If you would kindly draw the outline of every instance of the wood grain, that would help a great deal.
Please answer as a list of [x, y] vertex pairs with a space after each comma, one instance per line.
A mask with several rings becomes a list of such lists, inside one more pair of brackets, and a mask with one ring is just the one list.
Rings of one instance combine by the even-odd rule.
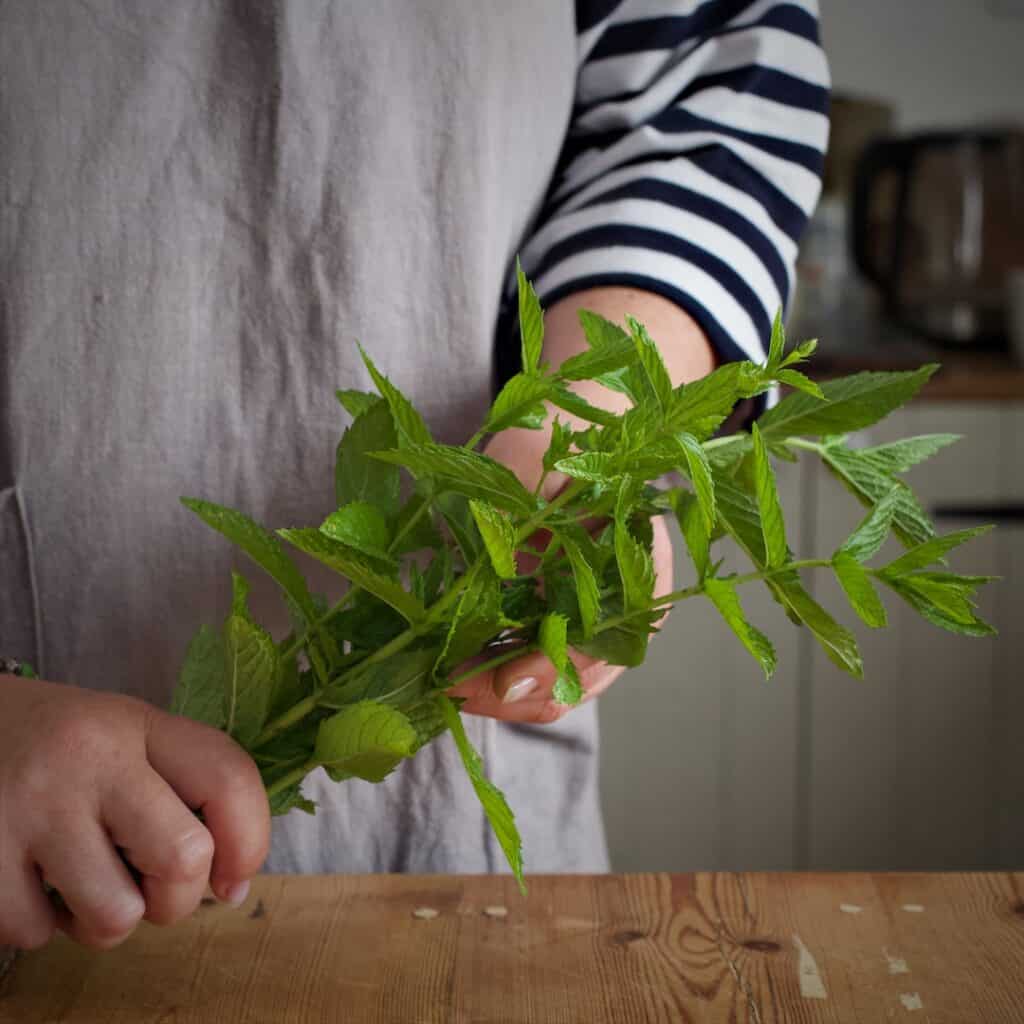
[[[872, 1022], [908, 1018], [932, 1023], [1021, 1021], [1024, 968], [1024, 874], [920, 875], [699, 874], [535, 877], [525, 901], [504, 877], [262, 877], [242, 910], [205, 905], [188, 922], [167, 930], [145, 925], [120, 949], [103, 954], [83, 950], [62, 937], [44, 950], [20, 956], [0, 986], [0, 1021], [132, 1024], [231, 1022], [539, 1022], [547, 1024], [657, 1022]], [[505, 918], [483, 913], [496, 904], [509, 908]], [[420, 906], [438, 911], [433, 919], [414, 916]]]

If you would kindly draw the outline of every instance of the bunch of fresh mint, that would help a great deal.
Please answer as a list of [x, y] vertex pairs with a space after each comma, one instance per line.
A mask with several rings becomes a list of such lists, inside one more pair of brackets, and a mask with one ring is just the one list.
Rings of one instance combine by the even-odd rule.
[[[637, 666], [666, 607], [697, 596], [711, 601], [768, 676], [777, 664], [772, 643], [743, 615], [739, 587], [757, 581], [768, 587], [794, 622], [810, 630], [836, 664], [858, 678], [863, 669], [855, 638], [803, 588], [801, 572], [819, 567], [835, 573], [856, 614], [871, 628], [887, 623], [876, 586], [881, 583], [942, 629], [978, 637], [994, 632], [974, 611], [975, 593], [990, 577], [956, 575], [945, 567], [944, 555], [985, 528], [938, 536], [901, 474], [956, 439], [952, 434], [923, 436], [871, 448], [850, 448], [843, 435], [871, 426], [914, 396], [937, 367], [899, 373], [862, 373], [818, 386], [794, 367], [813, 353], [813, 341], [786, 352], [781, 320], [775, 321], [767, 363], [733, 362], [692, 383], [674, 388], [656, 347], [642, 325], [630, 319], [628, 333], [594, 313], [579, 313], [589, 348], [553, 370], [542, 362], [543, 316], [536, 294], [519, 271], [522, 370], [500, 391], [479, 431], [462, 447], [436, 444], [415, 408], [363, 353], [378, 394], [340, 390], [338, 399], [353, 419], [338, 445], [335, 472], [337, 508], [320, 526], [268, 531], [239, 512], [192, 498], [183, 502], [278, 581], [291, 614], [294, 632], [276, 643], [247, 610], [247, 582], [235, 574], [233, 607], [221, 631], [202, 626], [189, 649], [172, 705], [175, 711], [225, 730], [251, 754], [261, 770], [273, 813], [314, 809], [299, 789], [306, 774], [322, 766], [333, 779], [382, 780], [403, 760], [449, 729], [513, 872], [523, 883], [520, 838], [505, 798], [486, 778], [447, 690], [476, 671], [540, 649], [559, 671], [554, 700], [573, 705], [583, 696], [569, 646], [615, 664]], [[795, 560], [788, 543], [771, 459], [796, 460], [803, 453], [818, 457], [870, 511], [844, 545], [827, 557]], [[555, 419], [543, 469], [568, 475], [569, 484], [550, 502], [524, 487], [510, 470], [476, 451], [484, 437], [512, 427], [541, 428], [550, 404], [591, 425], [578, 431]], [[651, 518], [668, 512], [677, 518], [693, 563], [694, 582], [672, 593], [654, 594]], [[333, 607], [310, 591], [280, 539], [340, 573], [350, 586]], [[737, 402], [763, 393], [778, 383], [792, 390], [747, 432], [715, 436]], [[632, 407], [621, 416], [594, 407], [570, 390], [583, 379], [627, 395]], [[880, 569], [868, 565], [892, 531], [907, 550]], [[737, 574], [714, 547], [726, 538], [742, 551], [752, 568]], [[651, 483], [675, 470], [687, 485], [657, 490]], [[596, 519], [607, 524], [594, 534], [583, 525]], [[402, 470], [415, 484], [403, 489]]]

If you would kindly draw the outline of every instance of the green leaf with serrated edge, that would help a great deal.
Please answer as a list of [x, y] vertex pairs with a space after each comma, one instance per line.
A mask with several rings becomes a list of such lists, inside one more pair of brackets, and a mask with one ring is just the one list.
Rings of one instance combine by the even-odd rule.
[[388, 524], [380, 510], [375, 506], [363, 501], [354, 501], [342, 506], [324, 520], [319, 530], [330, 538], [375, 558], [386, 560], [390, 559], [387, 550], [391, 538]]
[[779, 383], [785, 384], [794, 389], [818, 399], [824, 400], [825, 396], [819, 384], [808, 377], [800, 371], [785, 368], [777, 371], [775, 375]]
[[646, 382], [645, 390], [661, 411], [667, 410], [673, 398], [673, 389], [672, 382], [656, 344], [650, 337], [643, 325], [632, 317], [627, 317], [638, 359], [633, 376], [639, 376]]
[[634, 364], [637, 357], [636, 348], [630, 335], [613, 323], [598, 315], [580, 310], [579, 316], [589, 348], [568, 358], [558, 368], [557, 375], [564, 380], [586, 380], [595, 379], [605, 374], [613, 374]]
[[757, 567], [764, 568], [766, 564], [764, 540], [758, 509], [752, 498], [744, 492], [724, 473], [714, 470], [713, 475], [715, 485], [717, 520], [722, 529], [731, 536]]
[[832, 565], [837, 578], [848, 599], [851, 606], [861, 620], [873, 628], [882, 628], [888, 623], [885, 609], [875, 590], [868, 573], [853, 556], [841, 550], [832, 559]]
[[769, 388], [771, 378], [765, 377], [763, 371], [752, 363], [744, 361], [725, 364], [704, 377], [676, 388], [666, 419], [667, 429], [676, 433], [685, 431], [704, 441], [723, 423], [741, 399], [751, 397]]
[[516, 268], [518, 289], [518, 303], [522, 368], [525, 373], [536, 373], [538, 369], [543, 347], [544, 330], [543, 321], [543, 311], [533, 286], [526, 277], [517, 258]]
[[511, 470], [487, 456], [453, 446], [431, 444], [411, 447], [402, 450], [377, 452], [375, 457], [405, 467], [417, 478], [433, 479], [435, 486], [442, 490], [453, 490], [469, 498], [482, 499], [499, 508], [524, 515], [531, 515], [537, 509], [537, 502]]
[[601, 452], [587, 452], [559, 460], [555, 465], [556, 470], [576, 479], [586, 480], [604, 484], [613, 484], [620, 475], [617, 457], [611, 453]]
[[452, 555], [450, 549], [446, 546], [439, 546], [435, 551], [428, 567], [423, 576], [423, 603], [428, 606], [434, 603], [443, 591], [451, 584], [453, 577]]
[[189, 646], [172, 699], [171, 711], [189, 718], [221, 729], [225, 722], [225, 695], [227, 690], [226, 667], [226, 654], [222, 638], [219, 633], [207, 625], [203, 625], [194, 636]]
[[856, 640], [853, 634], [839, 623], [806, 592], [795, 571], [790, 574], [780, 574], [769, 581], [771, 587], [784, 603], [811, 631], [827, 655], [838, 667], [857, 678], [863, 678], [863, 664]]
[[291, 599], [308, 623], [316, 619], [316, 611], [304, 580], [298, 569], [284, 551], [274, 535], [242, 513], [210, 502], [192, 498], [181, 498], [182, 503], [212, 527], [238, 546], [273, 578]]
[[775, 670], [777, 663], [775, 651], [769, 640], [746, 620], [734, 584], [726, 580], [707, 578], [704, 582], [704, 591], [739, 640], [761, 666], [766, 678], [770, 678]]
[[946, 447], [961, 439], [961, 435], [949, 434], [922, 435], [868, 448], [857, 449], [859, 457], [875, 468], [882, 472], [894, 474], [906, 472], [915, 465], [924, 461]]
[[[626, 613], [646, 607], [651, 601], [655, 579], [653, 562], [650, 554], [630, 533], [625, 517], [621, 515], [618, 508], [614, 532], [614, 545], [617, 563], [622, 584]], [[635, 484], [627, 475], [620, 484], [620, 497], [630, 492]]]
[[391, 412], [400, 447], [426, 445], [431, 443], [432, 439], [423, 419], [405, 395], [397, 388], [377, 368], [363, 348], [359, 346], [362, 358], [378, 390], [387, 403]]
[[517, 574], [515, 547], [515, 529], [509, 517], [488, 503], [471, 498], [470, 508], [496, 574], [503, 579], [510, 579]]
[[766, 561], [767, 567], [776, 567], [781, 565], [787, 560], [788, 552], [783, 515], [775, 477], [764, 441], [756, 423], [752, 427], [752, 449], [754, 480], [756, 489], [756, 496], [765, 544]]
[[950, 551], [972, 539], [990, 532], [993, 527], [986, 525], [953, 532], [943, 536], [938, 536], [907, 550], [904, 554], [888, 564], [880, 572], [886, 576], [899, 576], [941, 561]]
[[315, 814], [316, 803], [302, 796], [300, 781], [280, 790], [269, 798], [270, 812], [272, 816], [280, 816], [294, 809], [299, 810], [311, 815]]
[[418, 745], [418, 734], [406, 716], [396, 709], [373, 701], [365, 701], [344, 708], [320, 724], [314, 755], [319, 764], [336, 772], [341, 772], [373, 782], [383, 781], [402, 760], [412, 755]]
[[339, 402], [348, 413], [355, 419], [383, 400], [379, 395], [354, 389], [339, 389], [335, 393]]
[[417, 734], [417, 743], [416, 750], [420, 749], [448, 730], [448, 726], [438, 694], [434, 694], [410, 708], [405, 713]]
[[549, 400], [555, 405], [567, 412], [588, 422], [607, 427], [616, 423], [618, 418], [616, 414], [604, 409], [594, 406], [579, 395], [560, 385], [556, 384], [551, 393]]
[[432, 672], [438, 654], [437, 646], [400, 651], [383, 660], [363, 666], [359, 665], [322, 691], [318, 701], [325, 707], [341, 707], [368, 700], [384, 703], [403, 709], [421, 700], [435, 689]]
[[434, 500], [461, 552], [466, 565], [472, 564], [483, 550], [483, 543], [469, 508], [468, 499], [462, 495], [449, 492], [440, 494]]
[[870, 507], [881, 501], [894, 486], [898, 489], [894, 499], [893, 531], [903, 544], [909, 547], [922, 542], [934, 535], [934, 528], [909, 487], [897, 478], [880, 472], [868, 462], [860, 457], [857, 451], [841, 445], [829, 445], [824, 448], [821, 457], [826, 467], [864, 504]]
[[479, 652], [484, 645], [500, 633], [504, 620], [502, 608], [502, 596], [501, 585], [489, 562], [478, 562], [470, 572], [470, 578], [457, 602], [445, 636], [443, 647], [437, 657], [434, 671], [435, 677], [441, 677], [448, 671]]
[[710, 544], [710, 534], [705, 516], [695, 495], [691, 494], [680, 494], [674, 502], [674, 511], [699, 581], [704, 579], [708, 571]]
[[269, 634], [250, 619], [247, 607], [248, 584], [239, 574], [233, 573], [233, 610], [224, 627], [225, 681], [224, 730], [246, 747], [259, 734], [266, 719], [268, 704], [278, 669], [278, 652]]
[[768, 357], [768, 367], [776, 367], [782, 364], [785, 346], [785, 334], [781, 307], [774, 316], [771, 330]]
[[842, 553], [862, 562], [868, 561], [881, 549], [891, 530], [900, 489], [894, 486], [874, 507], [842, 545], [837, 553]]
[[793, 436], [844, 434], [871, 426], [914, 397], [938, 367], [932, 364], [915, 371], [865, 372], [821, 384], [824, 400], [799, 392], [792, 393], [762, 415], [758, 423], [766, 439], [780, 439]]
[[[434, 520], [433, 512], [434, 498], [429, 494], [413, 493], [402, 506], [394, 520], [393, 537], [389, 550], [394, 557], [428, 548], [436, 550], [444, 544]], [[415, 517], [415, 522], [410, 529], [407, 524]], [[425, 511], [421, 512], [422, 505], [432, 506]]]
[[551, 425], [551, 434], [548, 447], [543, 456], [543, 467], [545, 471], [550, 472], [554, 470], [557, 462], [569, 456], [573, 441], [573, 430], [567, 425], [562, 423], [556, 416]]
[[374, 505], [389, 520], [398, 512], [400, 496], [400, 473], [397, 467], [384, 464], [370, 457], [369, 452], [395, 447], [398, 442], [391, 411], [385, 402], [379, 400], [357, 418], [345, 431], [337, 447], [335, 466], [335, 493], [337, 504], [342, 505], [347, 502], [362, 501]]
[[485, 429], [487, 433], [495, 433], [513, 427], [525, 427], [536, 430], [543, 422], [537, 423], [535, 414], [539, 403], [542, 417], [544, 412], [543, 400], [547, 398], [553, 389], [553, 382], [550, 378], [520, 373], [509, 379], [498, 394], [486, 418]]
[[711, 470], [704, 448], [694, 435], [683, 432], [674, 437], [684, 453], [689, 476], [709, 533], [713, 529], [716, 517], [714, 486]]
[[353, 583], [386, 602], [414, 625], [425, 619], [425, 608], [397, 582], [380, 574], [370, 567], [357, 552], [335, 541], [314, 529], [281, 529], [278, 534], [293, 545], [347, 578]]
[[600, 591], [595, 573], [585, 554], [584, 541], [579, 535], [586, 533], [581, 527], [558, 528], [557, 536], [570, 563], [577, 594], [581, 623], [585, 637], [590, 637], [600, 617]]
[[552, 663], [557, 672], [557, 677], [552, 693], [552, 698], [557, 704], [576, 705], [582, 700], [584, 693], [576, 667], [569, 657], [567, 634], [568, 623], [565, 617], [556, 613], [545, 615], [541, 621], [538, 631], [538, 642], [542, 651]]
[[925, 619], [938, 627], [953, 633], [975, 637], [991, 636], [996, 634], [996, 630], [977, 616], [966, 598], [956, 599], [956, 588], [944, 587], [926, 578], [928, 574], [912, 574], [900, 577], [881, 577], [882, 581]]
[[485, 777], [483, 766], [479, 756], [469, 741], [460, 714], [450, 699], [442, 696], [441, 703], [450, 730], [470, 781], [521, 890], [525, 894], [526, 888], [523, 876], [522, 843], [512, 812], [504, 796], [498, 788]]

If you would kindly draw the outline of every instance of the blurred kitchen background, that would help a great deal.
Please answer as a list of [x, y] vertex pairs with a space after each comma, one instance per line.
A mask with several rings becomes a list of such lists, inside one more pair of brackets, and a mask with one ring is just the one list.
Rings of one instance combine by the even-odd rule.
[[[821, 572], [804, 574], [816, 596], [861, 638], [867, 679], [857, 681], [837, 671], [805, 632], [792, 627], [769, 597], [744, 588], [749, 615], [777, 644], [781, 667], [769, 683], [704, 601], [686, 602], [652, 645], [649, 661], [602, 698], [602, 785], [609, 838], [615, 870], [1024, 868], [1024, 0], [822, 0], [822, 29], [833, 77], [832, 141], [823, 198], [805, 238], [788, 326], [791, 338], [819, 337], [818, 375], [942, 363], [944, 367], [917, 401], [856, 442], [868, 444], [924, 433], [954, 432], [965, 436], [907, 477], [942, 533], [984, 521], [999, 527], [952, 559], [955, 569], [1005, 577], [984, 594], [981, 613], [1000, 630], [999, 638], [976, 640], [943, 633], [885, 595], [890, 628], [873, 634], [855, 621], [837, 587]], [[855, 500], [810, 461], [779, 468], [790, 541], [802, 558], [830, 553], [863, 515]], [[681, 541], [676, 546], [678, 576], [689, 575]]]

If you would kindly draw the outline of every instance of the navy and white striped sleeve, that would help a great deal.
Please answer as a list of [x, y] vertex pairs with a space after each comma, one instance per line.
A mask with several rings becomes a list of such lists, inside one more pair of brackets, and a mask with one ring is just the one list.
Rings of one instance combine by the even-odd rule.
[[523, 265], [546, 305], [583, 288], [624, 284], [663, 295], [681, 306], [700, 324], [724, 360], [764, 357], [772, 317], [791, 292], [798, 239], [817, 201], [828, 132], [829, 72], [818, 37], [817, 0], [577, 0], [578, 72], [576, 106], [549, 200], [522, 253]]

